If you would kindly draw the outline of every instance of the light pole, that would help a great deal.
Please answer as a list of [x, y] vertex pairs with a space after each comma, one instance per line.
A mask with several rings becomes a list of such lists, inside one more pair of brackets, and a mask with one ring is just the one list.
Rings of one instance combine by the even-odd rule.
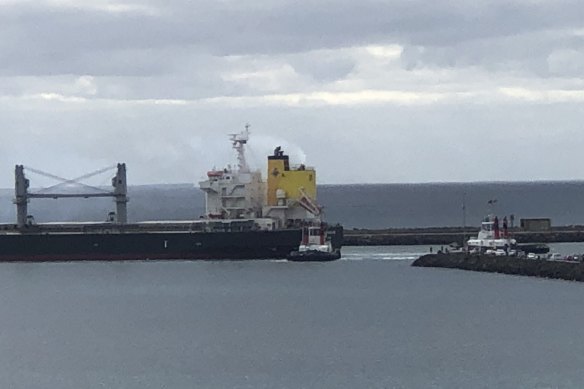
[[465, 252], [466, 250], [467, 241], [466, 236], [466, 192], [463, 192], [462, 201], [462, 207], [463, 235], [463, 248]]

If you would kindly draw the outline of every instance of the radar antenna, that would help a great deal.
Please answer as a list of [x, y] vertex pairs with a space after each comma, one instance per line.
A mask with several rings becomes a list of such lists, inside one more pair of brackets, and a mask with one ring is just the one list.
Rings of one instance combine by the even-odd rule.
[[245, 146], [249, 139], [250, 130], [249, 132], [250, 124], [245, 124], [245, 130], [237, 134], [229, 134], [230, 139], [233, 147], [237, 153], [238, 163], [238, 167], [239, 171], [244, 172], [249, 172], [249, 166], [248, 166], [245, 154]]

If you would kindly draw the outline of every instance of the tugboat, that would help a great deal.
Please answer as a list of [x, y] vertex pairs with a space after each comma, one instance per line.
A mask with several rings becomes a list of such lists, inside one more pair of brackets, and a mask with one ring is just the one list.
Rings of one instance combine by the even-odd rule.
[[502, 232], [499, 226], [499, 221], [498, 217], [489, 216], [482, 222], [478, 237], [467, 240], [467, 247], [470, 252], [483, 254], [506, 255], [518, 255], [522, 253], [529, 254], [545, 254], [549, 253], [550, 249], [548, 245], [541, 243], [519, 243], [514, 239], [510, 237], [508, 230], [507, 218], [503, 217], [503, 227]]
[[331, 242], [326, 235], [326, 229], [322, 224], [319, 226], [311, 226], [303, 228], [302, 233], [302, 241], [297, 251], [293, 251], [287, 256], [287, 260], [301, 262], [324, 262], [337, 260], [341, 258], [341, 253], [339, 249], [334, 249]]
[[509, 237], [506, 217], [503, 221], [503, 231], [500, 230], [498, 217], [489, 216], [481, 223], [481, 228], [476, 238], [472, 238], [467, 241], [468, 250], [472, 252], [505, 255], [517, 250], [517, 244], [516, 240]]

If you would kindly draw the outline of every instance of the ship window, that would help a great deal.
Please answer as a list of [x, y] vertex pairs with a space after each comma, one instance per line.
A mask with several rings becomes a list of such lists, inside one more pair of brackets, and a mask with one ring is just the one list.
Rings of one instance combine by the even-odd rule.
[[311, 173], [309, 176], [309, 181], [312, 181], [313, 179], [313, 177]]

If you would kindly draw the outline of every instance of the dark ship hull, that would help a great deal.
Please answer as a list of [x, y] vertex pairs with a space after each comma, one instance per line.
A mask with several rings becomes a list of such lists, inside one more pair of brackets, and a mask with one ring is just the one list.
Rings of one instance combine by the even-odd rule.
[[301, 252], [299, 251], [293, 251], [287, 255], [287, 260], [297, 262], [328, 262], [337, 260], [341, 258], [341, 254], [340, 250], [335, 250], [331, 252], [325, 252], [313, 250]]
[[244, 259], [270, 259], [285, 258], [288, 253], [296, 248], [301, 238], [301, 233], [297, 230], [281, 230], [279, 231], [218, 232], [156, 232], [96, 234], [76, 233], [65, 233], [0, 235], [0, 261], [44, 261], [115, 260], [158, 260], [227, 259], [239, 260]]
[[524, 243], [522, 244], [520, 243], [516, 245], [518, 249], [525, 252], [525, 253], [542, 254], [546, 254], [550, 252], [550, 248], [548, 245], [541, 243]]
[[[282, 229], [284, 230], [260, 231], [199, 232], [185, 231], [159, 231], [137, 232], [102, 231], [97, 233], [73, 232], [54, 232], [6, 233], [0, 234], [0, 262], [19, 261], [104, 261], [139, 260], [239, 260], [262, 259], [284, 259], [291, 252], [298, 248], [302, 233], [300, 229]], [[333, 238], [335, 246], [339, 248], [342, 243], [342, 228], [334, 228]]]

